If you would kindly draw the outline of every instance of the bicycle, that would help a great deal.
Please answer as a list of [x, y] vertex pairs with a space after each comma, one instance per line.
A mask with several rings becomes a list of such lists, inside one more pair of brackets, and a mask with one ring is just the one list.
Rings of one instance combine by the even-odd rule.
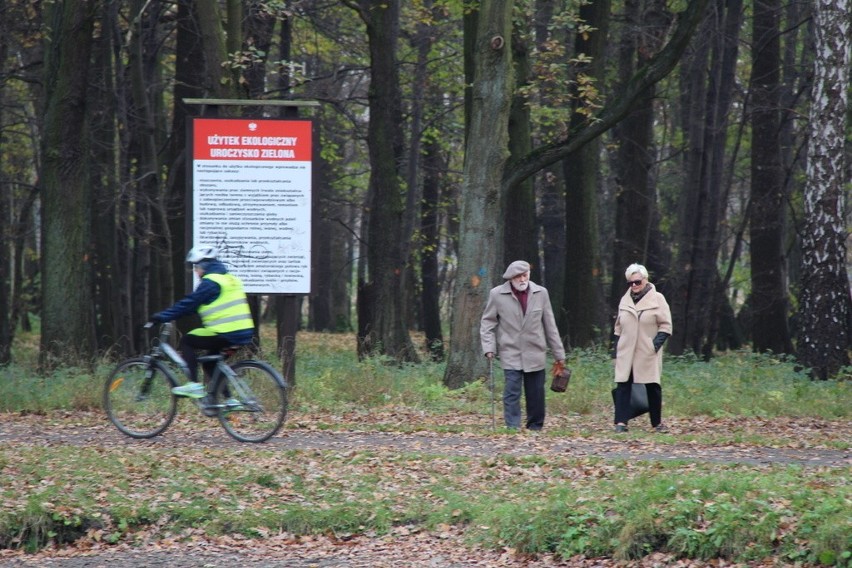
[[[199, 362], [215, 362], [215, 368], [209, 381], [208, 396], [193, 400], [205, 415], [217, 417], [226, 432], [236, 440], [244, 442], [263, 442], [276, 435], [286, 419], [288, 409], [287, 386], [281, 375], [265, 362], [252, 359], [242, 360], [229, 364], [225, 360], [238, 350], [238, 345], [216, 354], [200, 356]], [[158, 340], [154, 340], [149, 354], [128, 359], [118, 364], [106, 380], [103, 396], [104, 408], [110, 420], [122, 433], [137, 439], [152, 438], [163, 433], [171, 424], [176, 416], [178, 397], [171, 392], [179, 383], [169, 363], [178, 366], [185, 377], [189, 378], [189, 368], [182, 357], [169, 342], [174, 326], [173, 322], [162, 324]], [[149, 329], [155, 325], [149, 322], [144, 328]]]

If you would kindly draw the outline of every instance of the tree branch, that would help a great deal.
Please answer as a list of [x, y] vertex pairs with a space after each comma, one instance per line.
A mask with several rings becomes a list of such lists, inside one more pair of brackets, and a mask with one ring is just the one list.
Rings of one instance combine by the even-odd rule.
[[605, 105], [589, 124], [571, 130], [566, 137], [562, 140], [533, 149], [530, 153], [507, 167], [504, 173], [502, 183], [504, 192], [522, 182], [542, 169], [567, 157], [614, 126], [628, 114], [644, 92], [667, 76], [676, 66], [692, 37], [694, 31], [704, 15], [708, 0], [690, 0], [685, 10], [679, 14], [677, 26], [670, 40], [664, 48], [628, 81], [620, 95]]

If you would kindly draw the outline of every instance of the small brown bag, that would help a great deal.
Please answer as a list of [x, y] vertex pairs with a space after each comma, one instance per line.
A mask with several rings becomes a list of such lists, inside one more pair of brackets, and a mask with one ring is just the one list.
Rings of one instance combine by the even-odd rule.
[[571, 370], [564, 366], [564, 362], [559, 361], [554, 362], [551, 372], [552, 374], [552, 382], [549, 390], [556, 392], [565, 392], [567, 388], [571, 375]]

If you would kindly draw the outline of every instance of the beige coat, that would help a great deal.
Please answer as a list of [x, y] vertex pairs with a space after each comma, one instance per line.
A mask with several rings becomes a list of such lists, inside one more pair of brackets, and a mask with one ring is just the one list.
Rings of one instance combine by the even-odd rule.
[[494, 353], [500, 357], [503, 369], [521, 370], [525, 372], [539, 371], [546, 367], [547, 348], [549, 347], [555, 360], [564, 360], [565, 353], [557, 327], [547, 289], [530, 281], [528, 290], [527, 313], [523, 314], [519, 300], [512, 294], [511, 282], [507, 281], [491, 290], [481, 320], [480, 335], [483, 354]]
[[662, 367], [662, 347], [658, 352], [654, 352], [653, 339], [659, 331], [672, 334], [672, 320], [670, 308], [664, 296], [651, 285], [652, 289], [635, 305], [629, 291], [621, 298], [614, 327], [614, 335], [618, 336], [615, 366], [615, 382], [627, 382], [632, 368], [635, 383], [660, 383]]

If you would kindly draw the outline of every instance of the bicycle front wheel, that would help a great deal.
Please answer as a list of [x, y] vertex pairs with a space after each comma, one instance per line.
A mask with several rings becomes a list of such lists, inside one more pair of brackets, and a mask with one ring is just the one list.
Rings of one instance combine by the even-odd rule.
[[262, 361], [247, 360], [234, 363], [231, 368], [236, 375], [235, 379], [222, 379], [217, 388], [216, 403], [222, 406], [218, 415], [218, 419], [228, 434], [236, 440], [246, 442], [263, 442], [277, 433], [286, 419], [288, 408], [286, 385], [282, 377], [270, 366]]
[[151, 438], [160, 434], [167, 429], [175, 417], [177, 409], [177, 398], [171, 392], [172, 387], [177, 386], [177, 382], [170, 370], [158, 361], [146, 361], [141, 357], [127, 360], [121, 363], [115, 368], [106, 381], [103, 397], [103, 404], [110, 421], [123, 433], [134, 438]]

